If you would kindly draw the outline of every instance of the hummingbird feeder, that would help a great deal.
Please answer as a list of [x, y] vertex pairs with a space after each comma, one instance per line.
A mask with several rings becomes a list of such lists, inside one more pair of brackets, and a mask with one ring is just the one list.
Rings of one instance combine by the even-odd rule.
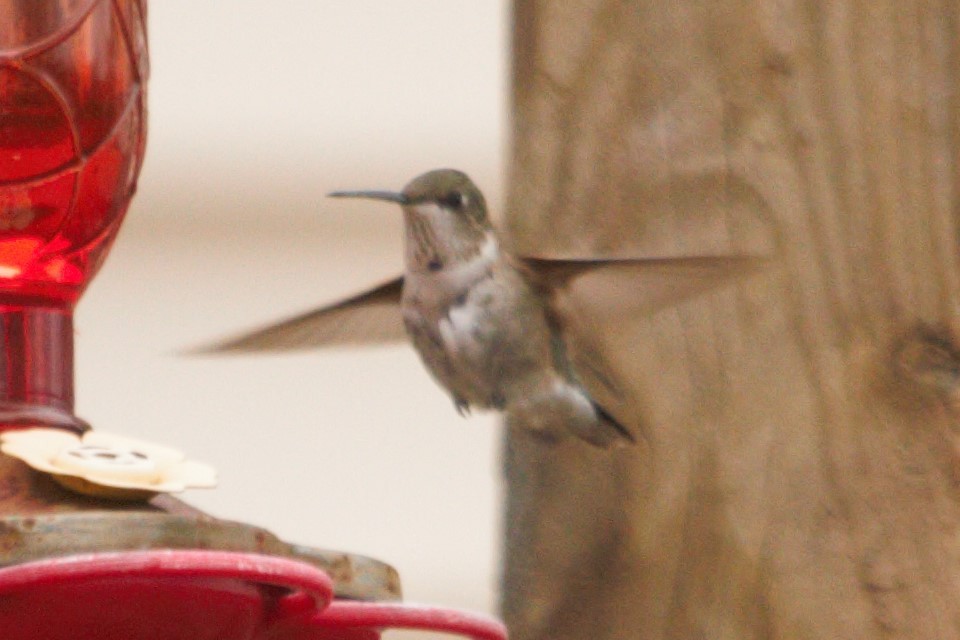
[[168, 448], [100, 433], [73, 414], [73, 310], [86, 285], [95, 276], [116, 237], [135, 188], [145, 149], [147, 52], [146, 0], [6, 0], [0, 7], [0, 448], [0, 638], [7, 640], [197, 640], [373, 640], [388, 628], [424, 629], [486, 640], [506, 639], [502, 624], [483, 616], [401, 603], [398, 575], [389, 565], [361, 556], [289, 544], [255, 526], [215, 519], [165, 494], [169, 490], [213, 485], [213, 470]]

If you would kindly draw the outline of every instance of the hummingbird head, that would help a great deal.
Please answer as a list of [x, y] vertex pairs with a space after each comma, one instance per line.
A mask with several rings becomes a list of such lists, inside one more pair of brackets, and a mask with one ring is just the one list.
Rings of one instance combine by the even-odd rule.
[[356, 197], [396, 202], [402, 206], [405, 220], [407, 265], [411, 270], [436, 271], [469, 261], [496, 246], [493, 228], [488, 218], [485, 200], [479, 188], [462, 172], [451, 169], [438, 169], [423, 174], [410, 181], [401, 192], [377, 191], [343, 191], [331, 193], [333, 197]]

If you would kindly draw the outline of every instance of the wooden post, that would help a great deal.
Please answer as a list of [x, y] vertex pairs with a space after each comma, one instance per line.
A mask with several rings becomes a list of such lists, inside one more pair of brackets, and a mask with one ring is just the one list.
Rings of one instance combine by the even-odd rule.
[[601, 354], [605, 373], [625, 393], [604, 399], [615, 414], [646, 437], [638, 446], [608, 454], [571, 440], [553, 446], [511, 433], [507, 445], [508, 494], [503, 609], [515, 640], [592, 638], [755, 639], [960, 638], [960, 272], [957, 259], [960, 206], [960, 5], [954, 0], [746, 0], [674, 2], [587, 0], [516, 0], [514, 12], [514, 148], [507, 216], [512, 237], [522, 250], [538, 254], [771, 255], [769, 267], [698, 296], [624, 312], [596, 290], [630, 303], [665, 287], [687, 288], [684, 273], [611, 285], [601, 273], [574, 283], [567, 295], [579, 314], [576, 338]]

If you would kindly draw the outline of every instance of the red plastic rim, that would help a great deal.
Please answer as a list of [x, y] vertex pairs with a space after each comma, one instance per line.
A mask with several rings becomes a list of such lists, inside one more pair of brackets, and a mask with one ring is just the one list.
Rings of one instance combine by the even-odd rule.
[[326, 573], [310, 565], [284, 558], [257, 554], [201, 550], [151, 550], [145, 551], [80, 554], [26, 563], [0, 569], [0, 594], [6, 594], [29, 587], [47, 586], [88, 579], [119, 578], [135, 575], [142, 578], [167, 577], [237, 579], [303, 593], [309, 596], [318, 610], [325, 608], [333, 598], [333, 583]]
[[[13, 596], [40, 592], [42, 600], [11, 601], [2, 632], [0, 637], [22, 639], [50, 636], [54, 632], [57, 638], [95, 637], [116, 640], [120, 638], [176, 638], [191, 637], [209, 639], [231, 637], [270, 640], [375, 640], [384, 629], [403, 629], [447, 633], [479, 640], [507, 640], [505, 625], [487, 616], [429, 606], [379, 602], [333, 601], [333, 583], [326, 573], [308, 564], [280, 557], [245, 553], [199, 550], [153, 550], [143, 551], [81, 554], [31, 562], [0, 569], [0, 596]], [[203, 615], [183, 618], [184, 610], [171, 618], [168, 599], [157, 601], [153, 590], [144, 601], [143, 592], [129, 589], [144, 582], [184, 580], [202, 590], [205, 579], [234, 581], [251, 585], [280, 588], [288, 593], [275, 592], [274, 606], [262, 611], [255, 603], [261, 600], [227, 599], [221, 609], [209, 609], [210, 601], [205, 599]], [[126, 620], [123, 627], [104, 628], [101, 613], [90, 609], [91, 603], [79, 598], [64, 598], [64, 590], [105, 581], [119, 580], [110, 592], [127, 598], [111, 599]], [[65, 612], [81, 614], [68, 618], [84, 632], [78, 635], [58, 622], [38, 636], [33, 622], [48, 620], [20, 609], [48, 605], [43, 597], [66, 606]], [[192, 592], [174, 591], [173, 598], [195, 597]], [[103, 591], [92, 590], [87, 600], [105, 597]], [[126, 600], [142, 606], [133, 614]]]
[[315, 614], [309, 623], [316, 628], [339, 629], [359, 629], [363, 628], [419, 630], [455, 634], [469, 637], [475, 640], [507, 640], [507, 629], [502, 623], [488, 616], [429, 606], [398, 603], [383, 603], [348, 601], [334, 601], [324, 610]]

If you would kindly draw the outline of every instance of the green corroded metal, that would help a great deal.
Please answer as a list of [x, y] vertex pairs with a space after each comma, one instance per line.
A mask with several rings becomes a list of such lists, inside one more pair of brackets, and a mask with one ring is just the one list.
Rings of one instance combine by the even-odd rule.
[[402, 597], [397, 571], [387, 564], [362, 556], [286, 543], [267, 530], [247, 524], [217, 519], [169, 496], [160, 496], [146, 503], [119, 503], [79, 496], [64, 489], [42, 474], [35, 472], [18, 460], [0, 454], [0, 567], [55, 557], [86, 553], [156, 549], [206, 549], [267, 554], [299, 560], [323, 569], [334, 580], [336, 597], [359, 600], [392, 601]]

